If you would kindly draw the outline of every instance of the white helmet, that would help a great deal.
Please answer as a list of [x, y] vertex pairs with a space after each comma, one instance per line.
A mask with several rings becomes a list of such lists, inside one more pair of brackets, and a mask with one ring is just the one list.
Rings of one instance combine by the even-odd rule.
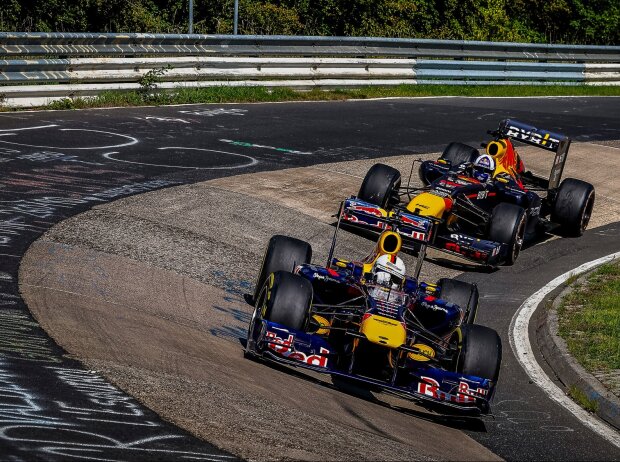
[[383, 286], [395, 289], [403, 286], [406, 275], [406, 269], [403, 260], [396, 256], [387, 254], [379, 257], [374, 263], [372, 271], [374, 282]]
[[473, 164], [473, 176], [478, 180], [484, 182], [489, 180], [493, 178], [494, 172], [496, 168], [496, 163], [495, 159], [491, 156], [487, 154], [483, 154], [476, 159]]
[[474, 162], [474, 168], [483, 171], [490, 173], [494, 172], [496, 167], [496, 163], [495, 159], [491, 156], [487, 154], [483, 154], [477, 158]]

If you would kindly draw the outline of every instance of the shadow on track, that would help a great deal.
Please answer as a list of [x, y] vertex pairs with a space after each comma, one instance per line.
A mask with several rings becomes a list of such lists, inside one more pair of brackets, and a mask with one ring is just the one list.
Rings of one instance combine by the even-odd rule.
[[[376, 396], [383, 394], [357, 383], [353, 380], [347, 380], [341, 377], [331, 376], [331, 383], [311, 375], [306, 370], [300, 370], [290, 366], [248, 355], [244, 353], [245, 358], [272, 369], [336, 392], [345, 394], [403, 414], [454, 429], [480, 433], [487, 433], [485, 421], [493, 416], [466, 415], [455, 413], [450, 413], [450, 409], [430, 403], [420, 403], [413, 400], [401, 399], [417, 406], [423, 406], [419, 410], [393, 404], [383, 401]], [[240, 343], [244, 350], [247, 342], [246, 338], [238, 338]], [[356, 412], [350, 411], [352, 416], [359, 417]]]

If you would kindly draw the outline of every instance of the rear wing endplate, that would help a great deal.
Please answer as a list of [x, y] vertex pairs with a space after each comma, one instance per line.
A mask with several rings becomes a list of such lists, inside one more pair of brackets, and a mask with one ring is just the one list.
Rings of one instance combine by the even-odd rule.
[[500, 122], [498, 130], [492, 133], [496, 136], [503, 138], [508, 138], [550, 151], [556, 154], [550, 174], [548, 190], [557, 189], [559, 186], [571, 141], [570, 138], [564, 135], [537, 128], [519, 121], [511, 119], [505, 119]]

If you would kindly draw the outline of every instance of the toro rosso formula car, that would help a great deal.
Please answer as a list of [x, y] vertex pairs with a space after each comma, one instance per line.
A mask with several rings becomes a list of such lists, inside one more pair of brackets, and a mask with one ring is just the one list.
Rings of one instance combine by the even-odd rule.
[[[514, 120], [502, 120], [497, 130], [488, 132], [495, 138], [484, 146], [486, 152], [482, 155], [476, 148], [457, 142], [450, 143], [437, 161], [423, 161], [418, 169], [424, 188], [401, 187], [401, 176], [398, 170], [383, 164], [376, 164], [368, 172], [357, 195], [347, 200], [345, 205], [352, 211], [343, 218], [348, 224], [380, 232], [385, 229], [384, 219], [403, 209], [415, 216], [432, 219], [436, 223], [435, 234], [430, 242], [431, 246], [486, 265], [514, 264], [525, 238], [552, 231], [565, 235], [580, 236], [586, 229], [593, 209], [595, 194], [593, 185], [570, 177], [560, 182], [571, 140], [563, 135], [539, 129]], [[515, 140], [556, 154], [548, 180], [526, 170], [513, 145]]]
[[[433, 403], [477, 414], [489, 412], [489, 403], [498, 379], [502, 350], [500, 338], [494, 330], [474, 323], [479, 294], [475, 285], [449, 279], [441, 279], [435, 284], [420, 282], [418, 278], [433, 221], [400, 211], [384, 221], [393, 230], [382, 232], [373, 252], [362, 261], [349, 261], [333, 257], [339, 226], [344, 215], [352, 212], [342, 205], [327, 264], [322, 266], [311, 263], [312, 249], [307, 242], [284, 236], [273, 236], [269, 242], [259, 274], [254, 295], [255, 309], [249, 326], [246, 350], [247, 356], [309, 369], [366, 384], [374, 390], [389, 392], [424, 403]], [[413, 238], [421, 245], [414, 276], [406, 276], [404, 263], [398, 256], [404, 237]]]

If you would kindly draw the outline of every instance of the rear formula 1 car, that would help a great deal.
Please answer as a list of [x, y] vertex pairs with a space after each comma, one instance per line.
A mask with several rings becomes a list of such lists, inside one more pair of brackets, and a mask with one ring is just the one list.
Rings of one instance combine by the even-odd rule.
[[[508, 119], [500, 122], [498, 130], [490, 132], [495, 139], [485, 145], [487, 154], [481, 155], [477, 148], [456, 142], [450, 143], [437, 161], [423, 161], [419, 168], [419, 175], [425, 186], [421, 188], [401, 187], [401, 176], [398, 170], [383, 164], [376, 164], [368, 172], [357, 195], [348, 199], [347, 203], [354, 211], [344, 219], [348, 224], [380, 232], [384, 229], [379, 217], [387, 217], [402, 209], [416, 216], [434, 219], [438, 226], [431, 246], [486, 265], [514, 264], [526, 236], [535, 236], [541, 232], [557, 232], [563, 235], [580, 236], [586, 228], [593, 208], [595, 195], [593, 185], [570, 177], [560, 182], [571, 140], [563, 135], [541, 130], [518, 121]], [[522, 162], [511, 148], [514, 140], [556, 153], [548, 180], [525, 170]], [[505, 154], [509, 149], [514, 167], [494, 175], [495, 158]], [[481, 173], [480, 167], [489, 168], [489, 173]]]
[[[434, 225], [433, 221], [403, 212], [384, 221], [393, 230], [382, 232], [374, 250], [364, 261], [356, 262], [333, 257], [339, 226], [337, 226], [326, 267], [311, 263], [312, 249], [308, 243], [285, 236], [271, 237], [259, 274], [254, 295], [255, 308], [248, 330], [246, 356], [309, 369], [347, 379], [423, 403], [452, 407], [460, 412], [488, 413], [499, 372], [502, 349], [500, 338], [494, 330], [474, 323], [479, 297], [476, 285], [444, 278], [433, 284], [419, 282], [420, 264]], [[413, 276], [391, 278], [387, 284], [376, 269], [380, 260], [398, 262], [397, 255], [403, 244], [403, 236], [409, 239], [415, 232], [422, 251]], [[351, 212], [343, 202], [340, 210], [338, 225], [344, 215]]]

